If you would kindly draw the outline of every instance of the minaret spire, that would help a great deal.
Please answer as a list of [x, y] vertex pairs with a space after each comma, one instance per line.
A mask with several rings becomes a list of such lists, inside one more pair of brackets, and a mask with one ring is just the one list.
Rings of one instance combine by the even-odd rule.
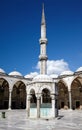
[[45, 39], [46, 37], [46, 23], [44, 10], [44, 3], [42, 6], [42, 14], [41, 27], [41, 39]]
[[44, 8], [44, 4], [43, 2], [42, 9], [42, 19], [41, 24], [47, 24], [45, 23], [45, 19]]
[[47, 72], [47, 58], [48, 60], [46, 53], [47, 37], [46, 39], [46, 23], [44, 9], [44, 3], [42, 6], [42, 14], [41, 27], [41, 37], [39, 41], [40, 43], [40, 54], [39, 58], [40, 62], [40, 74], [46, 74]]

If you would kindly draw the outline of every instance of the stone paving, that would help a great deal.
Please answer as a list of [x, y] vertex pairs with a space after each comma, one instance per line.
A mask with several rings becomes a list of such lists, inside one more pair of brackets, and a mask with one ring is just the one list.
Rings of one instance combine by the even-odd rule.
[[0, 111], [0, 130], [82, 130], [82, 110], [60, 110], [59, 113], [59, 117], [58, 117], [54, 119], [48, 119], [50, 120], [42, 119], [27, 119], [27, 112], [24, 110], [12, 110], [14, 111], [10, 110], [12, 111], [6, 111], [6, 118], [2, 118], [2, 111]]

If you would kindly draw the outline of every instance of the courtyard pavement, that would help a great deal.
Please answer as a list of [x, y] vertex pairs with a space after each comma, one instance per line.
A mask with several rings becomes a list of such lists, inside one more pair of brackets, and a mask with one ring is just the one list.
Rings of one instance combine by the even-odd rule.
[[0, 111], [0, 130], [82, 130], [82, 110], [60, 110], [59, 113], [59, 117], [56, 117], [58, 118], [48, 120], [44, 119], [27, 119], [27, 112], [24, 110], [12, 110], [10, 111], [6, 111], [6, 115], [5, 113], [6, 118], [2, 118], [2, 111]]

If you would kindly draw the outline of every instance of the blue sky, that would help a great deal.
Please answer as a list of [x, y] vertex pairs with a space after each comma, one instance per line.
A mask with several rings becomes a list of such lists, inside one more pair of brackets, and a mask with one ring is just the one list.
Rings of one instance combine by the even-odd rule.
[[67, 64], [68, 69], [75, 71], [81, 66], [82, 66], [82, 0], [1, 0], [0, 3], [0, 68], [5, 69], [6, 73], [10, 73], [10, 72], [15, 70], [18, 71], [24, 75], [37, 71], [36, 66], [38, 62], [39, 51], [40, 45], [39, 46], [40, 30], [42, 6], [43, 1], [45, 5], [45, 10], [47, 29], [47, 39], [48, 37], [47, 54], [50, 62], [51, 61], [59, 61], [61, 67], [61, 62], [63, 59], [63, 62]]

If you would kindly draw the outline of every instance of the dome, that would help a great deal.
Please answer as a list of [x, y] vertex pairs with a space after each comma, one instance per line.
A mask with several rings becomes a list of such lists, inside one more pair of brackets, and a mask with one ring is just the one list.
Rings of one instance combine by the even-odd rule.
[[72, 75], [74, 73], [71, 71], [65, 71], [60, 74], [61, 75]]
[[5, 75], [5, 71], [1, 68], [0, 69], [0, 73], [4, 73]]
[[52, 78], [57, 78], [59, 76], [57, 74], [53, 74], [49, 76]]
[[21, 76], [23, 75], [19, 72], [15, 71], [11, 72], [8, 74], [11, 76]]
[[81, 71], [82, 71], [82, 67], [79, 67], [76, 71], [76, 72]]
[[46, 75], [36, 75], [38, 76], [34, 77], [33, 81], [36, 82], [52, 82], [53, 80], [50, 76]]
[[27, 78], [32, 79], [33, 77], [34, 76], [28, 74], [23, 77]]

